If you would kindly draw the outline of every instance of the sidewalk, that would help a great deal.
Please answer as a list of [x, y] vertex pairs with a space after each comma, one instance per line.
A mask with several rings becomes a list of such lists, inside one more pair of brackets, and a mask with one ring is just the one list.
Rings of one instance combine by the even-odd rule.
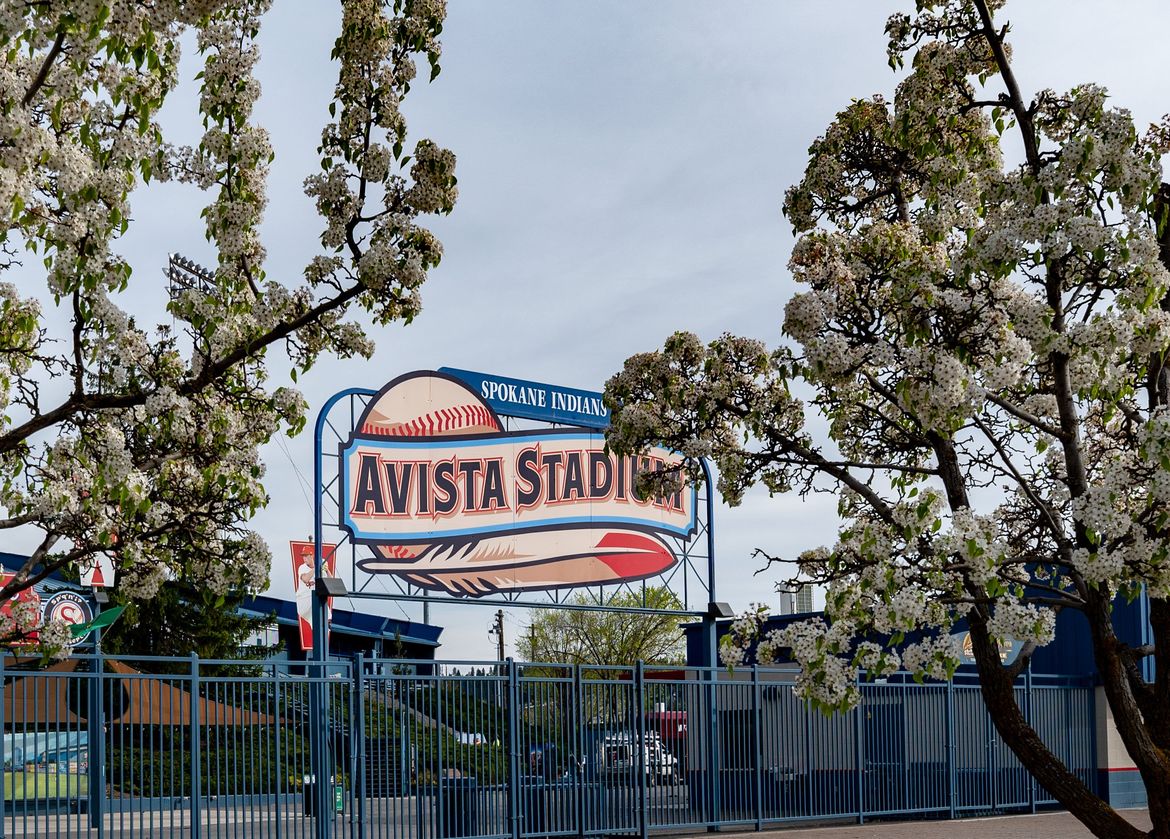
[[[723, 831], [720, 835], [740, 835], [746, 839], [862, 839], [934, 839], [939, 836], [948, 839], [1092, 839], [1092, 834], [1070, 815], [1062, 812], [1031, 815], [892, 823], [892, 822], [834, 827], [784, 829], [738, 834]], [[1145, 831], [1151, 827], [1147, 811], [1140, 809], [1120, 811], [1132, 823]], [[712, 834], [698, 834], [687, 839], [710, 839]]]

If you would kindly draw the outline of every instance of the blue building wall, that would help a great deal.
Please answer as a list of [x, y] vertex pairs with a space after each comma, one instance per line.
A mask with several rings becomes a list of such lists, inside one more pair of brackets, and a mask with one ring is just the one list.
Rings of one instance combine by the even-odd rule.
[[[1087, 619], [1081, 611], [1066, 609], [1056, 613], [1056, 639], [1049, 645], [1039, 648], [1033, 653], [1031, 666], [1032, 674], [1097, 679], [1097, 670], [1093, 655], [1091, 637]], [[1150, 643], [1152, 637], [1148, 613], [1148, 599], [1144, 593], [1131, 603], [1120, 597], [1114, 602], [1113, 621], [1118, 638], [1133, 647]], [[700, 666], [703, 662], [701, 624], [695, 623], [683, 626], [688, 666]], [[797, 622], [823, 616], [820, 612], [788, 615], [771, 615], [761, 631], [765, 634]], [[717, 621], [717, 636], [720, 641], [729, 633], [732, 620]], [[1152, 660], [1146, 662], [1144, 676], [1152, 682]], [[973, 664], [960, 666], [960, 672], [974, 674], [977, 670]], [[954, 631], [961, 632], [966, 631], [966, 621], [959, 621]], [[749, 651], [748, 664], [752, 661], [754, 651]]]
[[[1035, 676], [1066, 677], [1079, 683], [1101, 684], [1092, 649], [1092, 639], [1087, 619], [1081, 611], [1066, 609], [1056, 613], [1056, 638], [1052, 643], [1035, 651], [1031, 661], [1031, 673]], [[1143, 807], [1147, 804], [1146, 789], [1138, 771], [1131, 766], [1109, 766], [1102, 764], [1097, 780], [1100, 793], [1112, 806], [1120, 808]], [[1113, 626], [1120, 641], [1132, 646], [1141, 646], [1152, 642], [1148, 598], [1144, 593], [1133, 601], [1118, 597], [1113, 606]], [[701, 624], [690, 624], [683, 627], [688, 665], [700, 665], [703, 659]], [[763, 633], [818, 616], [822, 613], [801, 614], [771, 616], [763, 627]], [[1148, 657], [1143, 663], [1143, 675], [1148, 682], [1153, 680], [1153, 657]], [[724, 620], [717, 623], [717, 636], [720, 640], [729, 633], [732, 620]], [[976, 667], [971, 663], [959, 667], [960, 674], [970, 677], [976, 675]], [[960, 622], [955, 631], [966, 631], [965, 622]], [[747, 662], [752, 663], [754, 651], [749, 650]]]

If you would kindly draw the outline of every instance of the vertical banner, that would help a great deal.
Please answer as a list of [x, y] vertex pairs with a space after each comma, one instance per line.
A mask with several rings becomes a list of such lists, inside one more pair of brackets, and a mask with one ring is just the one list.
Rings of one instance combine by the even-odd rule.
[[[312, 619], [315, 584], [314, 563], [314, 542], [290, 541], [293, 575], [293, 583], [297, 607], [299, 630], [302, 650], [309, 651], [313, 649], [313, 626]], [[326, 576], [335, 576], [336, 554], [336, 544], [322, 544], [322, 560], [323, 570]], [[328, 628], [329, 612], [332, 606], [332, 598], [328, 598], [326, 606], [326, 623]]]
[[[40, 596], [32, 586], [22, 590], [0, 605], [0, 616], [12, 626], [19, 628], [38, 626], [43, 619], [43, 606]], [[19, 641], [11, 645], [15, 647], [31, 646], [37, 643], [39, 635], [37, 629], [32, 629]], [[0, 572], [0, 588], [8, 584], [15, 575], [8, 572]]]
[[81, 585], [87, 587], [112, 587], [115, 583], [116, 571], [113, 560], [110, 556], [103, 554], [98, 554], [89, 558], [90, 565], [83, 564], [81, 568], [80, 581]]

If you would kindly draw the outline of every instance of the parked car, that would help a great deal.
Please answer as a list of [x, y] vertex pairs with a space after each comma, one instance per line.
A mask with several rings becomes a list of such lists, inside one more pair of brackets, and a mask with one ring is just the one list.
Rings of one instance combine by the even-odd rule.
[[649, 783], [678, 783], [681, 779], [679, 763], [655, 732], [648, 732], [642, 740], [635, 734], [615, 734], [604, 737], [598, 744], [598, 772], [605, 780], [634, 782], [641, 766]]

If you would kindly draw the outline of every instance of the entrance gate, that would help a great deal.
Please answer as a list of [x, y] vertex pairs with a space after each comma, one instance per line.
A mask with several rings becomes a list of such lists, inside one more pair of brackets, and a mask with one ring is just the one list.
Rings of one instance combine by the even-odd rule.
[[[304, 663], [104, 658], [92, 671], [1, 669], [0, 710], [4, 764], [0, 825], [4, 836], [255, 838], [330, 835], [346, 839], [441, 839], [466, 836], [505, 839], [688, 832], [726, 826], [755, 827], [812, 820], [910, 816], [940, 818], [1041, 808], [1055, 804], [995, 737], [975, 684], [916, 684], [910, 679], [861, 684], [862, 704], [849, 714], [825, 717], [794, 697], [791, 671], [747, 668], [734, 671], [479, 662], [329, 661], [323, 675], [304, 673]], [[1093, 789], [1097, 784], [1092, 686], [1034, 677], [1020, 680], [1021, 702], [1053, 752]], [[325, 694], [325, 714], [316, 716], [313, 692]], [[318, 743], [324, 745], [324, 773], [311, 753]]]

